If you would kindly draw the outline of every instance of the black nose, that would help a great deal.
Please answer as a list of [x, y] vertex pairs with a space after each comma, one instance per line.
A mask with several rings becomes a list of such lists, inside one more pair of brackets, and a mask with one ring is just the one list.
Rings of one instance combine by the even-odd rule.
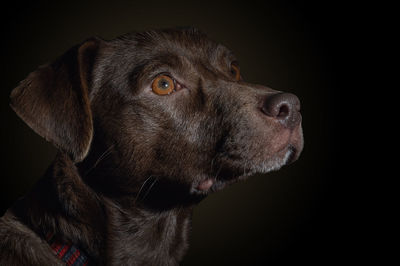
[[292, 129], [298, 125], [301, 121], [301, 116], [299, 112], [300, 110], [300, 102], [297, 96], [293, 94], [289, 93], [279, 93], [271, 96], [266, 97], [262, 105], [261, 109], [264, 114], [273, 118], [275, 118], [283, 125], [288, 128]]

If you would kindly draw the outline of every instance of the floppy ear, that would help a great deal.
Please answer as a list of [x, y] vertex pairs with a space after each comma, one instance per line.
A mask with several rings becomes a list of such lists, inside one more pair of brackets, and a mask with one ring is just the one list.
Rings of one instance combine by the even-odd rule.
[[98, 51], [100, 40], [96, 38], [87, 40], [83, 43], [72, 48], [54, 62], [40, 67], [35, 71], [29, 74], [27, 78], [20, 83], [11, 93], [11, 106], [16, 113], [37, 133], [53, 144], [59, 149], [69, 154], [75, 162], [79, 162], [87, 155], [93, 135], [93, 129], [92, 116], [89, 98], [89, 91], [92, 81], [92, 72]]

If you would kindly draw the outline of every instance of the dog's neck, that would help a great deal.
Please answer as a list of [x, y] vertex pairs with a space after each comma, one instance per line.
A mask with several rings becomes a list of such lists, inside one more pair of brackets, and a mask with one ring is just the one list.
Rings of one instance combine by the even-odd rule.
[[[106, 264], [125, 265], [177, 265], [182, 258], [188, 246], [188, 237], [191, 220], [191, 210], [187, 208], [185, 209], [172, 209], [167, 211], [156, 213], [141, 209], [134, 209], [130, 210], [122, 209], [112, 201], [106, 200], [106, 204], [107, 216], [109, 220], [108, 227], [109, 233], [107, 247], [107, 251], [110, 255]], [[170, 261], [166, 261], [165, 258], [170, 258]]]
[[133, 205], [135, 198], [126, 197], [116, 200], [98, 194], [85, 183], [79, 175], [78, 170], [68, 156], [59, 154], [54, 162], [38, 185], [27, 197], [16, 204], [13, 209], [15, 215], [20, 217], [26, 224], [43, 237], [51, 232], [62, 241], [71, 243], [80, 248], [98, 265], [106, 264], [117, 265], [177, 265], [182, 258], [188, 246], [188, 239], [192, 210], [192, 206], [173, 208], [163, 211], [150, 210]]

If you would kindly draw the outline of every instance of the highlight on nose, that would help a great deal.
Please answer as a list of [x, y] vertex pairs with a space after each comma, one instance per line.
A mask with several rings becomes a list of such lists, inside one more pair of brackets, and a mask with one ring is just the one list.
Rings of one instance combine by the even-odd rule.
[[273, 118], [277, 119], [280, 123], [286, 127], [291, 129], [297, 126], [301, 121], [301, 116], [299, 112], [300, 110], [300, 102], [297, 96], [293, 94], [289, 93], [279, 93], [272, 95], [265, 98], [262, 104], [261, 111], [266, 115]]

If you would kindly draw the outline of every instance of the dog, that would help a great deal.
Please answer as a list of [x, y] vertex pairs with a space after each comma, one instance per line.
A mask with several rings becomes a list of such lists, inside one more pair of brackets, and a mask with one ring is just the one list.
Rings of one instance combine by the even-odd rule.
[[191, 28], [129, 33], [110, 41], [95, 37], [73, 47], [52, 63], [41, 66], [18, 85], [11, 93], [11, 106], [18, 116], [38, 134], [54, 145], [58, 150], [55, 160], [29, 194], [15, 203], [0, 220], [0, 265], [178, 265], [188, 247], [192, 211], [195, 205], [209, 194], [256, 173], [265, 173], [276, 170], [298, 159], [303, 147], [303, 139], [299, 99], [295, 95], [248, 83], [243, 79], [238, 62], [232, 52], [222, 45], [210, 40], [199, 30]]

